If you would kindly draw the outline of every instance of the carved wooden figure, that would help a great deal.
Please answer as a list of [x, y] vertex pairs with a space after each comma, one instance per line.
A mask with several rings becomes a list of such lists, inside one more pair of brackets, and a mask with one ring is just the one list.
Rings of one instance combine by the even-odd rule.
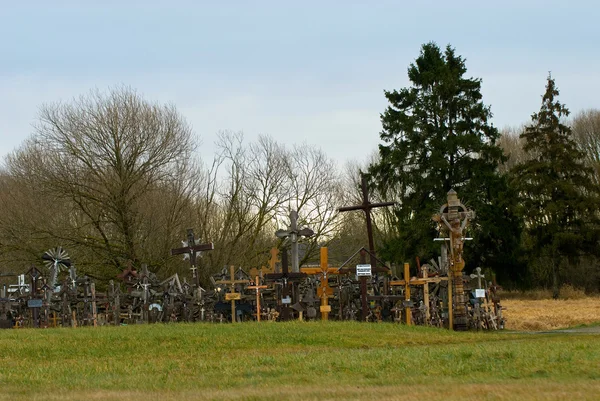
[[470, 221], [475, 217], [475, 213], [464, 206], [460, 201], [455, 191], [451, 189], [447, 195], [447, 203], [441, 206], [439, 214], [434, 215], [432, 219], [438, 223], [438, 229], [441, 234], [449, 238], [451, 258], [450, 259], [450, 271], [449, 276], [451, 283], [448, 287], [453, 294], [452, 301], [452, 313], [454, 322], [454, 328], [458, 330], [467, 330], [467, 316], [463, 282], [462, 278], [465, 262], [463, 258], [464, 232]]

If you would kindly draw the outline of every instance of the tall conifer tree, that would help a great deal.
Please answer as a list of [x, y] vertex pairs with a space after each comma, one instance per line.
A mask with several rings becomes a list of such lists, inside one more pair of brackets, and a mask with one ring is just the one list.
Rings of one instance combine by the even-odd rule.
[[578, 149], [572, 135], [571, 128], [561, 121], [569, 115], [568, 109], [556, 99], [559, 93], [554, 80], [549, 74], [540, 111], [532, 115], [532, 122], [521, 135], [525, 142], [524, 149], [530, 156], [529, 160], [513, 168], [513, 179], [518, 192], [520, 213], [525, 221], [526, 242], [534, 260], [546, 267], [555, 298], [558, 298], [561, 281], [560, 269], [563, 263], [575, 261], [581, 254], [596, 251], [598, 236], [598, 188], [593, 183], [591, 169], [585, 166], [583, 155]]
[[511, 213], [510, 198], [506, 197], [507, 186], [504, 178], [498, 175], [496, 167], [506, 159], [497, 143], [499, 132], [490, 122], [491, 110], [482, 102], [481, 79], [464, 77], [467, 71], [464, 59], [456, 54], [454, 49], [448, 45], [444, 52], [434, 43], [423, 44], [419, 57], [407, 70], [412, 87], [385, 92], [389, 105], [381, 117], [383, 131], [379, 134], [384, 143], [379, 146], [380, 161], [369, 170], [377, 187], [386, 198], [399, 201], [396, 215], [398, 220], [396, 237], [383, 246], [384, 256], [398, 262], [414, 260], [415, 256], [430, 258], [439, 252], [438, 244], [432, 241], [436, 233], [431, 217], [446, 200], [446, 194], [452, 188], [457, 191], [460, 199], [477, 212], [477, 218], [473, 223], [475, 241], [469, 244], [467, 263], [471, 268], [479, 265], [505, 271], [515, 264], [513, 254], [518, 249], [519, 227], [518, 222]]

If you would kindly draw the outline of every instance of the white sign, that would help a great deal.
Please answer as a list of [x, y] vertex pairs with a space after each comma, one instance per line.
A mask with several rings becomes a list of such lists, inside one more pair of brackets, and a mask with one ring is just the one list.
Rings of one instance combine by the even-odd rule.
[[371, 269], [371, 265], [369, 264], [360, 264], [356, 266], [356, 275], [357, 277], [366, 276], [371, 276], [372, 274]]
[[475, 297], [478, 298], [485, 298], [485, 289], [475, 289]]

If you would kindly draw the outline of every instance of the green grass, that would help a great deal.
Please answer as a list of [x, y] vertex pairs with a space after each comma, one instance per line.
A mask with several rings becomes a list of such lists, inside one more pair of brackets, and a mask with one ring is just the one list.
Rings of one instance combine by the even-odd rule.
[[[375, 396], [385, 399], [411, 399], [408, 395], [416, 395], [462, 399], [550, 399], [566, 388], [572, 396], [579, 389], [585, 390], [578, 399], [600, 391], [600, 336], [565, 334], [540, 335], [497, 333], [456, 333], [443, 330], [387, 324], [367, 324], [340, 322], [292, 323], [202, 324], [189, 324], [38, 330], [0, 330], [0, 399], [200, 399], [369, 399]], [[502, 395], [510, 387], [513, 391]], [[550, 398], [536, 397], [549, 394]]]

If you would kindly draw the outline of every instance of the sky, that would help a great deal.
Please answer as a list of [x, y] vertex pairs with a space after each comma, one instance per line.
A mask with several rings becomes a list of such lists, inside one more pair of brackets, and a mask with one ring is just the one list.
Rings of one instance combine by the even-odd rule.
[[16, 148], [32, 133], [40, 105], [62, 101], [66, 102], [95, 88], [105, 91], [122, 85], [134, 88], [149, 101], [174, 104], [201, 139], [200, 156], [207, 161], [213, 158], [218, 131], [242, 131], [248, 143], [263, 133], [286, 145], [305, 143], [320, 147], [340, 165], [350, 160], [364, 161], [378, 148], [381, 114], [387, 105], [383, 91], [408, 87], [407, 68], [418, 56], [422, 44], [432, 41], [443, 47], [449, 44], [466, 60], [467, 76], [482, 79], [483, 102], [491, 107], [494, 125], [500, 128], [525, 124], [539, 108], [549, 70], [561, 91], [560, 99], [574, 113], [586, 108], [600, 108], [600, 23], [600, 3], [593, 1], [385, 1], [326, 1], [150, 1], [13, 1], [0, 1], [0, 159]]

